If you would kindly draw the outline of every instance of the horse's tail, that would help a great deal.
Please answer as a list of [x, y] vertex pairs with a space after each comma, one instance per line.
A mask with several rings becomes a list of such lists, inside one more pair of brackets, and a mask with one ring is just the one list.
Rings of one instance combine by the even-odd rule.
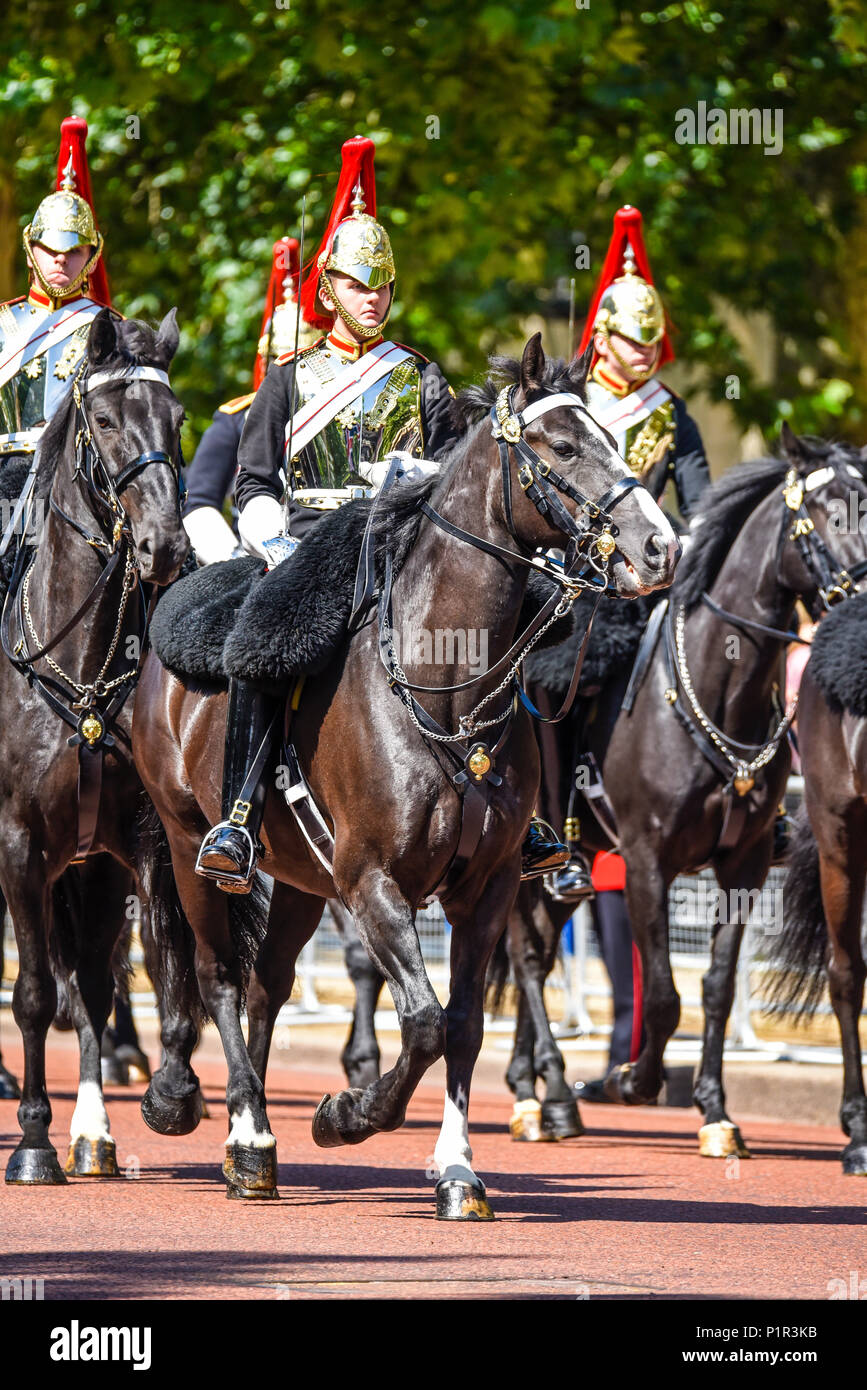
[[486, 980], [486, 1009], [493, 1015], [498, 1014], [509, 981], [511, 969], [507, 946], [507, 933], [505, 930], [499, 938], [489, 961]]
[[825, 960], [828, 941], [828, 931], [821, 898], [819, 849], [803, 805], [795, 819], [787, 861], [788, 871], [784, 888], [783, 926], [773, 946], [769, 963], [775, 973], [765, 1012], [772, 1014], [794, 1013], [796, 1022], [807, 1022], [814, 1014], [822, 996], [825, 982]]
[[[144, 895], [143, 914], [147, 913], [146, 940], [146, 963], [163, 1009], [189, 1017], [199, 1029], [208, 1016], [199, 988], [195, 967], [195, 938], [181, 903], [174, 876], [168, 837], [152, 802], [145, 797], [140, 817], [137, 866]], [[266, 931], [270, 896], [257, 875], [251, 894], [231, 897], [228, 902], [230, 927], [234, 950], [241, 969], [242, 993], [245, 997], [250, 971]]]

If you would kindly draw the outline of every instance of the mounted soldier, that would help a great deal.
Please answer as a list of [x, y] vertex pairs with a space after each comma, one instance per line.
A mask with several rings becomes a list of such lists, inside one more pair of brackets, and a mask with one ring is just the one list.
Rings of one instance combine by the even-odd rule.
[[[669, 480], [673, 481], [680, 515], [689, 523], [711, 478], [700, 433], [682, 398], [658, 378], [659, 369], [674, 358], [664, 306], [652, 278], [642, 233], [642, 214], [628, 204], [615, 213], [613, 233], [588, 314], [578, 355], [593, 341], [594, 356], [587, 385], [587, 405], [596, 420], [612, 434], [625, 461], [659, 503]], [[568, 864], [553, 876], [553, 889], [557, 897], [575, 902], [592, 895], [590, 872], [578, 841], [576, 819], [563, 807], [548, 807], [556, 825], [565, 812], [564, 836], [571, 850]], [[539, 735], [544, 741], [551, 732], [542, 724]]]
[[[111, 300], [102, 256], [103, 238], [96, 226], [86, 154], [87, 123], [78, 117], [63, 120], [55, 191], [43, 199], [22, 235], [30, 280], [27, 295], [0, 305], [0, 466], [33, 455], [37, 444], [85, 351], [92, 320]], [[10, 522], [5, 547], [15, 528]]]
[[[299, 242], [285, 235], [273, 244], [271, 271], [255, 361], [252, 392], [223, 403], [214, 414], [211, 425], [204, 432], [186, 475], [187, 496], [183, 513], [183, 521], [200, 564], [209, 564], [242, 553], [237, 536], [223, 515], [224, 502], [234, 489], [240, 443], [250, 407], [269, 367], [294, 348], [300, 274]], [[299, 340], [301, 346], [308, 347], [320, 335], [301, 319]]]
[[[245, 548], [272, 567], [286, 557], [294, 545], [327, 511], [379, 489], [389, 468], [386, 455], [400, 454], [399, 470], [405, 477], [423, 476], [456, 441], [462, 429], [452, 415], [452, 392], [439, 367], [411, 348], [383, 338], [394, 296], [395, 266], [388, 233], [376, 219], [374, 144], [357, 136], [343, 144], [340, 180], [326, 231], [301, 292], [300, 307], [307, 322], [326, 334], [304, 351], [284, 353], [269, 370], [250, 407], [239, 450], [239, 474], [236, 487], [240, 535]], [[250, 682], [231, 680], [224, 765], [223, 820], [208, 832], [200, 849], [196, 870], [230, 892], [249, 892], [256, 864], [274, 712], [273, 702]], [[533, 825], [526, 866], [548, 868], [564, 863], [569, 851]]]

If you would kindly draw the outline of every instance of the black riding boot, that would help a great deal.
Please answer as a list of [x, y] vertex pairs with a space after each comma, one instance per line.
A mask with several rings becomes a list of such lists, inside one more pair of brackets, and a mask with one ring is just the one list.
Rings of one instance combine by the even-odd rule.
[[565, 866], [552, 875], [551, 888], [551, 895], [555, 901], [575, 903], [595, 897], [590, 870], [585, 854], [580, 849], [572, 847], [568, 861]]
[[223, 820], [209, 831], [201, 843], [195, 872], [215, 880], [225, 892], [249, 893], [261, 846], [258, 841], [267, 789], [266, 772], [270, 763], [276, 710], [275, 701], [248, 682], [231, 679], [229, 689], [223, 780], [222, 810]]
[[526, 837], [522, 845], [522, 881], [541, 876], [565, 865], [569, 858], [569, 851], [567, 846], [558, 840], [552, 827], [546, 822], [535, 816], [531, 820]]

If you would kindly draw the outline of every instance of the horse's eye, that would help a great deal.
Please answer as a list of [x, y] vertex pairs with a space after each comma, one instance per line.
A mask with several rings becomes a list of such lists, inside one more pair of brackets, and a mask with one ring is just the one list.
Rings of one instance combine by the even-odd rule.
[[102, 429], [108, 429], [112, 427], [112, 421], [107, 417], [103, 415], [95, 417], [95, 423]]
[[552, 447], [555, 453], [560, 457], [565, 458], [574, 454], [575, 450], [573, 443], [567, 440], [558, 440], [553, 443]]

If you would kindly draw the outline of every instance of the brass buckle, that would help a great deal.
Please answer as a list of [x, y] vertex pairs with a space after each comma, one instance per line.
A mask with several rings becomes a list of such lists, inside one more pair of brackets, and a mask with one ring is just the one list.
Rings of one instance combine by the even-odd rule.
[[538, 474], [542, 477], [546, 477], [550, 474], [551, 468], [550, 464], [540, 458], [537, 464], [537, 468]]
[[529, 464], [522, 464], [518, 470], [518, 482], [522, 489], [526, 492], [534, 482], [533, 471]]
[[245, 826], [250, 813], [252, 809], [251, 803], [247, 801], [236, 800], [228, 817], [229, 823], [239, 826]]

